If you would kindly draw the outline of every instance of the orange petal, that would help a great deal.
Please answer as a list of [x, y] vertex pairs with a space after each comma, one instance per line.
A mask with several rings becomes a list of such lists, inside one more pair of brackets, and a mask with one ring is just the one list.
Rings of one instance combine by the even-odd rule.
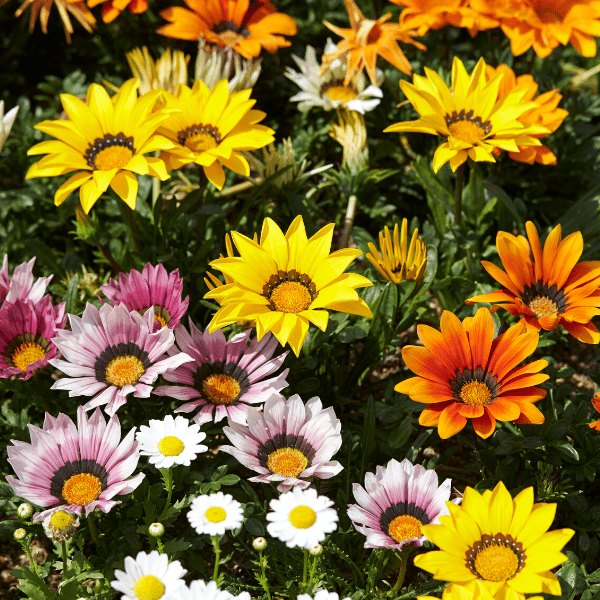
[[521, 413], [521, 408], [515, 403], [501, 396], [490, 404], [486, 406], [487, 409], [494, 418], [501, 421], [512, 421], [518, 418]]
[[469, 418], [473, 418], [480, 417], [484, 412], [484, 407], [480, 405], [459, 405], [459, 414], [464, 417]]
[[462, 405], [460, 403], [454, 402], [442, 411], [438, 423], [438, 433], [441, 439], [446, 439], [458, 433], [463, 429], [467, 422], [467, 418], [459, 414], [459, 410]]
[[491, 436], [495, 429], [496, 425], [496, 420], [489, 410], [485, 410], [484, 414], [480, 417], [476, 418], [472, 420], [472, 424], [475, 431], [479, 436], [485, 439]]
[[442, 413], [446, 408], [452, 404], [455, 404], [455, 402], [449, 402], [445, 403], [439, 403], [431, 405], [423, 410], [419, 417], [419, 424], [423, 426], [428, 427], [437, 426]]

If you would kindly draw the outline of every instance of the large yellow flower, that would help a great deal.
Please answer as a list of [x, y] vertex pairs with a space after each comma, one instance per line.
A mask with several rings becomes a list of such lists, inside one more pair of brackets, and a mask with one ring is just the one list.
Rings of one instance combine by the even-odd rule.
[[[507, 587], [505, 587], [493, 596], [489, 591], [478, 579], [470, 588], [465, 587], [462, 585], [452, 583], [446, 586], [442, 595], [442, 600], [525, 600], [525, 595], [517, 592]], [[418, 596], [416, 600], [439, 600], [434, 596]], [[532, 596], [526, 600], [544, 600], [544, 596]]]
[[361, 254], [360, 250], [345, 248], [329, 254], [334, 225], [329, 223], [308, 240], [302, 217], [297, 216], [285, 235], [276, 223], [269, 218], [265, 219], [259, 244], [237, 232], [230, 234], [241, 257], [220, 258], [211, 262], [210, 266], [220, 271], [234, 281], [209, 291], [204, 297], [217, 299], [221, 306], [210, 323], [210, 332], [241, 320], [255, 320], [259, 341], [268, 330], [284, 345], [289, 343], [296, 355], [300, 353], [311, 322], [325, 332], [329, 315], [325, 308], [372, 318], [370, 309], [354, 289], [373, 285], [368, 279], [358, 274], [344, 272], [353, 260]]
[[197, 80], [192, 89], [184, 85], [180, 85], [175, 96], [169, 93], [164, 94], [165, 107], [174, 111], [158, 130], [175, 143], [174, 148], [162, 154], [169, 171], [193, 162], [202, 166], [207, 177], [218, 189], [222, 189], [225, 181], [225, 174], [222, 165], [242, 175], [249, 176], [250, 170], [247, 160], [238, 152], [257, 149], [266, 146], [274, 140], [272, 129], [258, 123], [267, 115], [263, 112], [251, 109], [256, 100], [249, 100], [252, 89], [243, 90], [229, 94], [228, 80], [221, 80], [211, 91], [202, 80]]
[[26, 178], [57, 176], [76, 171], [55, 193], [54, 201], [58, 207], [75, 189], [80, 188], [80, 198], [83, 209], [87, 213], [109, 186], [133, 209], [135, 208], [138, 186], [134, 173], [153, 176], [165, 181], [169, 176], [161, 159], [144, 154], [173, 147], [173, 143], [164, 137], [155, 134], [158, 125], [168, 117], [168, 112], [162, 109], [151, 113], [161, 90], [153, 91], [138, 99], [136, 90], [139, 84], [134, 78], [124, 83], [117, 94], [111, 98], [103, 87], [93, 83], [88, 89], [86, 104], [71, 94], [61, 94], [61, 102], [69, 120], [50, 120], [39, 123], [35, 128], [56, 138], [37, 144], [28, 150], [29, 155], [48, 154], [29, 168]]
[[499, 482], [493, 491], [487, 490], [482, 494], [469, 487], [466, 488], [461, 506], [446, 501], [451, 516], [440, 516], [440, 525], [422, 525], [423, 534], [441, 549], [414, 557], [414, 565], [432, 573], [435, 579], [457, 583], [467, 588], [472, 592], [476, 590], [478, 580], [493, 596], [502, 595], [507, 587], [519, 594], [536, 593], [561, 594], [561, 585], [550, 570], [568, 560], [561, 550], [574, 534], [573, 529], [561, 529], [548, 532], [556, 511], [556, 504], [544, 503], [534, 504], [534, 492], [532, 487], [524, 489], [513, 499], [503, 483]]
[[520, 122], [518, 118], [525, 113], [540, 106], [535, 103], [522, 100], [527, 90], [522, 88], [497, 99], [502, 73], [487, 83], [485, 73], [486, 65], [482, 57], [469, 77], [461, 60], [455, 57], [452, 68], [452, 86], [451, 91], [437, 73], [425, 67], [426, 77], [414, 75], [413, 84], [400, 80], [400, 87], [421, 117], [419, 120], [397, 123], [386, 128], [383, 132], [422, 132], [446, 137], [446, 141], [437, 148], [432, 162], [435, 173], [449, 160], [453, 172], [467, 160], [495, 162], [493, 152], [496, 147], [511, 152], [518, 152], [520, 146], [538, 146], [542, 144], [533, 135], [550, 133], [547, 128], [538, 124]]

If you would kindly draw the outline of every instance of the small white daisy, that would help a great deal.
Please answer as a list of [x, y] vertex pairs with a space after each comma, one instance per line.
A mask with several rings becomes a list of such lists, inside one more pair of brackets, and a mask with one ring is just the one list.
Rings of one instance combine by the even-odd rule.
[[49, 512], [42, 522], [45, 533], [51, 539], [61, 542], [72, 537], [79, 524], [79, 519], [77, 514], [65, 507], [59, 507], [53, 511]]
[[207, 584], [202, 580], [196, 580], [191, 582], [190, 587], [183, 587], [178, 590], [176, 596], [176, 600], [250, 600], [250, 596], [248, 592], [243, 592], [236, 596], [225, 590], [219, 590], [215, 581], [210, 580]]
[[153, 420], [148, 421], [150, 426], [141, 425], [140, 431], [136, 434], [136, 438], [140, 445], [140, 451], [141, 455], [149, 456], [149, 462], [159, 468], [168, 468], [175, 464], [189, 466], [199, 453], [206, 452], [208, 447], [199, 443], [206, 438], [206, 434], [200, 431], [199, 424], [191, 424], [187, 418], [178, 415], [175, 419], [171, 415], [167, 415], [163, 421]]
[[[308, 594], [302, 594], [297, 596], [297, 600], [339, 600], [339, 595], [334, 592], [329, 592], [326, 590], [320, 589], [322, 590], [317, 591], [313, 597]], [[347, 597], [342, 600], [351, 600]]]
[[298, 547], [309, 549], [315, 546], [324, 540], [327, 533], [330, 533], [336, 529], [338, 517], [335, 509], [330, 508], [334, 503], [326, 496], [318, 496], [316, 490], [312, 488], [305, 490], [295, 487], [291, 491], [281, 495], [278, 499], [271, 500], [270, 507], [273, 512], [268, 513], [266, 518], [269, 522], [267, 529], [270, 535], [285, 542], [289, 548]]
[[190, 523], [198, 534], [207, 534], [211, 536], [219, 535], [223, 535], [226, 530], [231, 530], [239, 528], [243, 521], [243, 510], [241, 504], [230, 495], [218, 492], [210, 495], [202, 495], [194, 498], [187, 516]]
[[179, 561], [174, 561], [170, 563], [167, 554], [160, 554], [155, 550], [148, 554], [139, 552], [136, 558], [125, 557], [125, 571], [115, 570], [116, 581], [111, 581], [110, 585], [118, 591], [124, 593], [120, 600], [159, 600], [172, 595], [185, 585], [183, 577], [187, 571], [183, 569]]

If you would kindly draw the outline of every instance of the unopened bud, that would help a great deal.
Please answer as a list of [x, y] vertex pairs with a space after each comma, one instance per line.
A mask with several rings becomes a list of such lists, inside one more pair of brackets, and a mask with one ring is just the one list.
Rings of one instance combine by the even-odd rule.
[[24, 539], [27, 534], [26, 530], [23, 528], [19, 528], [14, 531], [14, 532], [13, 536], [15, 540], [19, 541]]
[[165, 530], [164, 525], [161, 523], [152, 523], [149, 527], [149, 535], [153, 537], [160, 537], [164, 534]]
[[263, 537], [258, 537], [253, 540], [252, 544], [254, 549], [257, 550], [262, 550], [266, 548], [267, 546], [267, 540]]
[[314, 556], [318, 556], [322, 554], [324, 550], [322, 544], [318, 544], [308, 549], [310, 555]]
[[33, 506], [29, 503], [23, 503], [18, 506], [17, 513], [18, 511], [18, 516], [24, 519], [28, 518], [32, 515], [33, 511]]

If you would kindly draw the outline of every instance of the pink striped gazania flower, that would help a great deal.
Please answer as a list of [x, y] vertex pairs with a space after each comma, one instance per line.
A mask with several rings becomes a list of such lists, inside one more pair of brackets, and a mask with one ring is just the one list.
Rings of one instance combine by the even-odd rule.
[[35, 303], [41, 300], [45, 292], [46, 288], [53, 276], [38, 278], [34, 283], [33, 270], [33, 266], [35, 262], [35, 256], [30, 261], [18, 265], [14, 270], [12, 280], [9, 276], [8, 265], [8, 256], [5, 254], [0, 272], [0, 306], [4, 301], [11, 302], [15, 302], [16, 300], [29, 301]]
[[99, 408], [88, 420], [84, 407], [79, 406], [77, 413], [77, 427], [67, 415], [60, 413], [56, 419], [46, 412], [43, 429], [29, 425], [32, 444], [11, 439], [14, 445], [7, 448], [8, 460], [18, 477], [6, 477], [15, 494], [40, 507], [49, 507], [46, 511], [35, 513], [34, 521], [40, 521], [57, 506], [62, 506], [80, 515], [84, 507], [86, 516], [96, 508], [106, 513], [121, 501], [112, 500], [114, 496], [128, 494], [137, 488], [145, 476], [142, 472], [127, 480], [134, 471], [140, 458], [134, 427], [121, 442], [121, 426], [117, 416], [113, 416], [107, 424]]
[[141, 273], [134, 269], [128, 274], [120, 273], [118, 282], [111, 278], [108, 284], [101, 287], [101, 291], [109, 300], [115, 306], [123, 302], [129, 311], [135, 310], [143, 314], [151, 306], [154, 310], [154, 331], [166, 326], [173, 330], [178, 326], [189, 305], [189, 296], [182, 300], [183, 280], [180, 276], [178, 268], [169, 274], [161, 263], [155, 267], [148, 262], [143, 269]]
[[166, 327], [154, 332], [154, 311], [150, 307], [142, 316], [136, 311], [129, 312], [123, 303], [115, 307], [106, 304], [99, 309], [88, 302], [81, 318], [73, 315], [69, 315], [71, 330], [59, 330], [54, 342], [65, 360], [54, 359], [49, 362], [68, 376], [57, 381], [51, 389], [69, 390], [69, 396], [95, 396], [83, 406], [86, 411], [106, 403], [105, 411], [111, 417], [127, 400], [127, 395], [133, 393], [135, 397], [146, 398], [150, 396], [153, 382], [168, 369], [173, 368], [193, 359], [183, 352], [162, 359], [166, 351], [174, 344], [174, 332]]
[[343, 468], [339, 462], [330, 460], [341, 446], [341, 425], [332, 408], [323, 409], [321, 400], [317, 397], [311, 398], [305, 405], [297, 394], [287, 400], [281, 396], [274, 394], [265, 403], [262, 410], [250, 407], [247, 412], [247, 426], [231, 422], [223, 430], [233, 446], [223, 446], [219, 449], [232, 455], [246, 467], [260, 474], [248, 480], [265, 483], [280, 482], [277, 488], [282, 494], [296, 485], [300, 490], [309, 487], [311, 477], [327, 479], [339, 473]]
[[375, 474], [368, 472], [365, 476], [365, 489], [358, 483], [353, 483], [353, 493], [358, 504], [349, 505], [348, 515], [357, 530], [366, 536], [364, 548], [378, 548], [401, 549], [406, 543], [419, 547], [428, 539], [422, 534], [421, 526], [429, 523], [440, 524], [439, 517], [450, 514], [444, 502], [449, 500], [451, 489], [451, 479], [447, 479], [439, 486], [436, 471], [426, 469], [420, 465], [414, 465], [406, 458], [400, 463], [393, 459], [388, 462], [387, 467], [378, 466]]
[[[164, 378], [171, 382], [185, 384], [178, 386], [161, 386], [154, 390], [155, 394], [188, 401], [174, 411], [188, 413], [200, 408], [193, 418], [195, 422], [201, 425], [212, 420], [217, 423], [226, 417], [235, 423], [246, 424], [246, 415], [249, 405], [263, 403], [273, 393], [279, 392], [288, 385], [286, 378], [289, 368], [269, 379], [264, 379], [277, 371], [283, 363], [288, 351], [269, 361], [279, 345], [277, 339], [266, 333], [259, 342], [255, 337], [250, 340], [251, 330], [238, 334], [228, 341], [220, 329], [208, 334], [208, 327], [203, 334], [189, 319], [191, 335], [182, 325], [175, 330], [176, 343], [180, 350], [193, 358], [193, 362], [189, 362], [164, 374]], [[171, 356], [179, 351], [173, 346], [168, 352]]]
[[22, 380], [27, 380], [32, 376], [34, 371], [44, 368], [57, 354], [56, 346], [50, 341], [55, 337], [57, 329], [64, 327], [66, 317], [64, 313], [65, 302], [52, 307], [50, 295], [46, 295], [40, 300], [34, 303], [18, 299], [14, 302], [5, 301], [0, 308], [0, 378], [7, 378], [18, 374]]

